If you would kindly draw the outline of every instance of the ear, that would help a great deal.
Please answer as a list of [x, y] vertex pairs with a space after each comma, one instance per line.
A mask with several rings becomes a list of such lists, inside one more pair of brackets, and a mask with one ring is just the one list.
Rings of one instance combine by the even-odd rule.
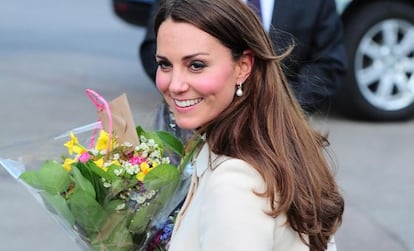
[[239, 71], [238, 76], [237, 83], [242, 83], [250, 76], [254, 63], [254, 55], [252, 51], [250, 50], [245, 50], [241, 56], [238, 61], [238, 65]]

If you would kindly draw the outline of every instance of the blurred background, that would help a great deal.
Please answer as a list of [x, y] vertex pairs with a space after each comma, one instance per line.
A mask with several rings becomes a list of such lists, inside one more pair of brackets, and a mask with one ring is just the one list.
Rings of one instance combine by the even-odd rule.
[[[55, 136], [72, 128], [93, 122], [97, 119], [95, 108], [85, 94], [85, 88], [94, 89], [109, 101], [123, 93], [127, 93], [136, 123], [150, 128], [153, 123], [156, 109], [161, 102], [161, 98], [151, 81], [145, 74], [138, 59], [138, 46], [144, 35], [145, 29], [124, 22], [114, 12], [111, 1], [89, 0], [54, 1], [50, 0], [3, 1], [0, 10], [0, 158], [14, 158], [29, 151], [36, 152], [40, 146]], [[331, 108], [327, 114], [310, 118], [315, 127], [328, 133], [338, 166], [337, 178], [346, 199], [346, 206], [343, 226], [336, 236], [339, 251], [355, 250], [374, 251], [414, 251], [414, 219], [412, 212], [414, 205], [414, 153], [414, 121], [410, 119], [398, 122], [369, 122], [354, 120]], [[80, 250], [76, 244], [24, 187], [13, 179], [0, 166], [0, 251], [21, 251], [25, 250], [54, 251]]]

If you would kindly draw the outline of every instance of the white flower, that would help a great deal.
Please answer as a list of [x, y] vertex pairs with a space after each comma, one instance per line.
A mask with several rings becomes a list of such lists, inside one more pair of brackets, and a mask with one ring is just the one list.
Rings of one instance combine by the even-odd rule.
[[139, 166], [137, 165], [132, 165], [131, 163], [127, 162], [125, 162], [123, 166], [124, 166], [125, 170], [128, 174], [133, 175], [137, 174], [140, 170]]
[[93, 154], [91, 155], [97, 156], [99, 152], [99, 151], [95, 149], [91, 149], [90, 152]]
[[137, 203], [141, 204], [145, 202], [146, 199], [145, 196], [139, 195], [136, 199]]
[[129, 142], [125, 142], [124, 141], [123, 146], [128, 147], [132, 147], [133, 145]]
[[114, 172], [115, 175], [118, 176], [122, 176], [124, 172], [124, 169], [115, 169]]
[[145, 191], [145, 196], [148, 200], [154, 197], [156, 193], [155, 190], [150, 190], [146, 192]]
[[148, 140], [145, 136], [141, 135], [140, 138], [140, 142], [144, 143], [148, 142]]
[[170, 164], [170, 160], [169, 157], [163, 157], [161, 161], [161, 163], [166, 164]]
[[149, 157], [151, 158], [155, 158], [153, 159], [157, 158], [161, 158], [161, 152], [158, 150], [156, 150], [152, 152], [151, 153]]
[[114, 161], [115, 160], [119, 160], [120, 156], [119, 153], [115, 153], [113, 156]]
[[146, 150], [144, 151], [143, 151], [141, 155], [143, 156], [141, 157], [147, 158], [148, 157], [148, 153], [150, 153]]
[[148, 145], [153, 147], [157, 147], [157, 145], [153, 139], [149, 139], [148, 141]]
[[126, 206], [125, 203], [123, 203], [119, 205], [116, 207], [116, 210], [119, 210], [117, 211], [125, 209]]

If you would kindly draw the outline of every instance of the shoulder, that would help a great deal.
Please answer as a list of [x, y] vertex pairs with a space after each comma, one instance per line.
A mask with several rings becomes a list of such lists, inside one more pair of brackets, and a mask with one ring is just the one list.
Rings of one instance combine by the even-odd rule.
[[270, 203], [268, 198], [258, 195], [258, 193], [263, 193], [266, 189], [266, 185], [263, 178], [255, 168], [243, 160], [221, 156], [215, 161], [213, 161], [212, 166], [205, 174], [204, 181], [205, 191], [209, 191], [205, 195], [206, 201], [213, 201], [215, 205], [220, 204], [220, 201], [224, 203], [223, 205], [239, 208], [243, 205], [255, 205], [257, 212], [263, 213], [266, 211], [270, 210]]
[[[264, 180], [257, 170], [250, 164], [243, 160], [223, 155], [217, 155], [211, 152], [207, 144], [200, 151], [194, 166], [196, 170], [197, 175], [200, 179], [200, 185], [206, 188], [209, 194], [205, 196], [211, 196], [215, 198], [227, 197], [233, 197], [234, 194], [240, 194], [240, 196], [248, 197], [253, 200], [258, 199], [256, 194], [253, 191], [261, 193], [265, 191], [265, 184]], [[260, 199], [264, 199], [262, 196]]]
[[218, 156], [212, 163], [211, 171], [211, 175], [210, 179], [220, 181], [224, 181], [234, 184], [241, 183], [247, 186], [257, 189], [263, 190], [265, 185], [264, 180], [257, 170], [251, 165], [245, 161], [236, 158], [232, 158], [224, 156]]
[[200, 231], [203, 240], [202, 244], [212, 248], [206, 248], [206, 250], [298, 250], [308, 250], [306, 245], [300, 240], [299, 236], [286, 222], [286, 214], [281, 214], [275, 218], [266, 213], [271, 209], [269, 199], [254, 192], [264, 192], [265, 186], [264, 180], [255, 168], [246, 162], [240, 159], [220, 157], [220, 162], [214, 161], [217, 165], [205, 172], [205, 184], [203, 198], [200, 207], [200, 214], [203, 215], [200, 221], [201, 230]]

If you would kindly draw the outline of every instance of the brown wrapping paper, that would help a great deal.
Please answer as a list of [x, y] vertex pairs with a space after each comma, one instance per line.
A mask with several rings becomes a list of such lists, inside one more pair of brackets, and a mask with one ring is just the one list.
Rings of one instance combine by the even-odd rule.
[[[133, 145], [138, 145], [139, 141], [138, 136], [136, 131], [136, 127], [130, 107], [125, 93], [118, 97], [109, 102], [108, 102], [110, 109], [112, 118], [113, 130], [113, 135], [116, 135], [119, 143], [123, 143], [127, 142]], [[98, 115], [102, 123], [104, 130], [109, 133], [109, 120], [108, 115], [105, 110], [101, 110], [103, 111], [98, 111]]]

